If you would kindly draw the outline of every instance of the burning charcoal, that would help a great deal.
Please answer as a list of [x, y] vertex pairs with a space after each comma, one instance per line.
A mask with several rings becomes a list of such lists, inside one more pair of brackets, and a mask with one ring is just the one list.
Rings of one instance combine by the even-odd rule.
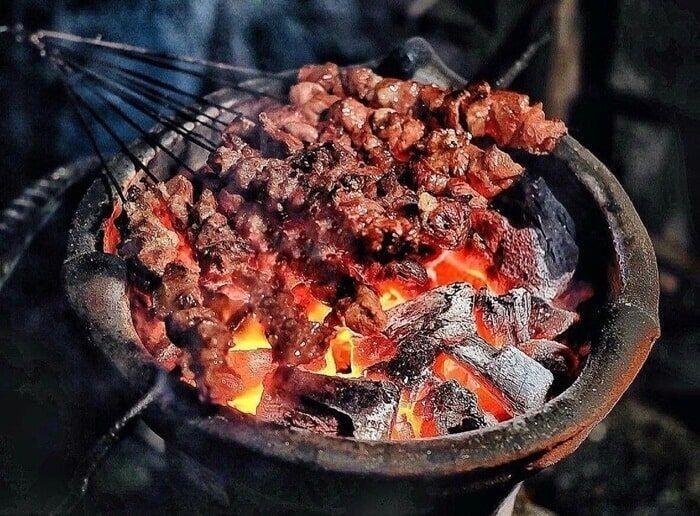
[[519, 349], [551, 371], [557, 381], [560, 381], [572, 378], [578, 368], [579, 362], [578, 357], [568, 346], [554, 341], [541, 339], [536, 339], [516, 345]]
[[562, 274], [554, 274], [549, 270], [547, 253], [552, 252], [549, 245], [541, 243], [538, 232], [531, 227], [515, 228], [502, 214], [490, 209], [472, 209], [470, 219], [474, 235], [468, 244], [468, 251], [484, 257], [491, 265], [488, 270], [489, 286], [499, 292], [504, 292], [519, 287], [527, 288], [531, 292], [546, 299], [552, 299], [565, 290], [573, 274], [573, 270]]
[[469, 344], [450, 349], [449, 353], [459, 360], [469, 364], [494, 385], [511, 403], [514, 409], [520, 412], [524, 412], [537, 409], [544, 404], [548, 392], [553, 382], [553, 376], [551, 372], [517, 348], [510, 346], [497, 350], [487, 345]]
[[481, 340], [477, 334], [472, 312], [476, 292], [470, 284], [461, 282], [439, 287], [428, 291], [415, 298], [392, 309], [387, 312], [388, 321], [385, 333], [391, 338], [401, 341], [408, 336], [420, 333], [426, 334], [438, 340], [440, 344], [449, 344], [460, 343], [466, 340]]
[[399, 401], [399, 392], [397, 387], [389, 382], [341, 378], [321, 375], [290, 367], [279, 367], [274, 375], [275, 392], [289, 399], [296, 399], [300, 402], [296, 410], [303, 412], [314, 406], [320, 406], [339, 420], [338, 430], [342, 434], [351, 435], [357, 439], [376, 440], [389, 437]]
[[559, 202], [542, 177], [536, 178], [526, 175], [521, 180], [499, 196], [493, 202], [493, 206], [504, 214], [514, 226], [531, 228], [536, 232], [539, 243], [544, 252], [544, 261], [552, 278], [569, 278], [577, 266], [579, 254], [576, 239], [575, 224], [565, 207]]
[[256, 410], [256, 418], [262, 421], [274, 423], [287, 427], [332, 436], [337, 436], [343, 433], [337, 416], [321, 407], [307, 404], [292, 395], [288, 395], [282, 391], [277, 391], [266, 387], [260, 403]]
[[491, 421], [487, 419], [483, 411], [479, 408], [476, 395], [461, 386], [454, 379], [441, 384], [430, 390], [428, 394], [416, 403], [414, 410], [415, 415], [421, 418], [422, 422], [420, 432], [421, 437], [431, 437], [471, 430], [487, 426]]
[[513, 345], [527, 341], [534, 338], [544, 338], [551, 339], [557, 336], [567, 329], [577, 318], [577, 314], [553, 306], [543, 299], [533, 296], [523, 288], [514, 289], [502, 296], [495, 296], [484, 290], [479, 292], [475, 301], [474, 314], [482, 337], [495, 346]]
[[556, 307], [547, 301], [533, 295], [531, 299], [530, 316], [528, 324], [531, 339], [546, 339], [550, 340], [558, 336], [568, 329], [573, 324], [578, 321], [579, 317], [577, 313], [562, 308]]
[[388, 361], [371, 369], [383, 372], [390, 378], [408, 388], [418, 388], [432, 373], [432, 367], [440, 348], [440, 341], [427, 334], [420, 333], [409, 336], [399, 341], [395, 355]]

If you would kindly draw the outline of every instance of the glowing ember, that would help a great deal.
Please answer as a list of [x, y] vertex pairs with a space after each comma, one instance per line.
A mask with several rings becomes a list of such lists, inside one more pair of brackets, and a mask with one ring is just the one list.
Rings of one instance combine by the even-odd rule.
[[247, 317], [240, 325], [232, 337], [233, 349], [238, 351], [242, 351], [260, 349], [272, 349], [265, 335], [264, 328], [255, 317]]
[[380, 297], [380, 303], [383, 310], [388, 310], [406, 301], [406, 299], [401, 292], [397, 289], [392, 287], [388, 287], [387, 290], [382, 293]]
[[338, 376], [348, 378], [357, 378], [362, 377], [363, 368], [356, 364], [354, 360], [354, 339], [358, 337], [349, 328], [343, 327], [338, 327], [335, 335], [331, 341], [329, 347], [324, 356], [322, 364], [315, 363], [309, 364], [309, 370], [321, 375], [332, 376]]
[[463, 281], [469, 283], [475, 287], [480, 288], [487, 285], [488, 278], [485, 271], [488, 264], [481, 263], [480, 257], [462, 250], [463, 251], [444, 251], [439, 254], [437, 258], [426, 264], [426, 270], [431, 280], [433, 287]]
[[398, 416], [403, 416], [410, 425], [412, 429], [413, 435], [417, 437], [421, 436], [422, 421], [418, 415], [416, 415], [414, 411], [416, 402], [412, 403], [402, 402], [399, 406], [398, 412]]
[[244, 413], [251, 414], [255, 414], [258, 406], [262, 398], [264, 387], [262, 381], [260, 383], [245, 390], [245, 391], [228, 402], [228, 405]]
[[513, 412], [508, 403], [491, 389], [486, 381], [482, 379], [465, 365], [444, 354], [440, 354], [437, 358], [435, 363], [434, 370], [439, 377], [444, 380], [456, 380], [459, 384], [468, 389], [476, 394], [480, 406], [485, 412], [489, 412], [499, 421], [503, 421], [513, 417]]

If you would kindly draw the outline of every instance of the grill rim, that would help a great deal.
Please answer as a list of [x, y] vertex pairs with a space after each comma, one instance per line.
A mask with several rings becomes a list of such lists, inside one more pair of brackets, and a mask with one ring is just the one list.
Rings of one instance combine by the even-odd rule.
[[[471, 474], [485, 484], [509, 481], [551, 464], [573, 452], [593, 428], [615, 405], [639, 371], [660, 331], [658, 317], [658, 273], [651, 241], [627, 195], [610, 171], [577, 141], [568, 135], [558, 144], [553, 156], [566, 162], [578, 180], [600, 206], [613, 245], [616, 263], [609, 302], [601, 309], [599, 331], [586, 365], [572, 385], [540, 410], [485, 429], [437, 438], [395, 442], [369, 442], [294, 431], [245, 419], [233, 421], [211, 413], [175, 384], [172, 389], [181, 394], [163, 401], [146, 414], [147, 421], [187, 449], [192, 447], [188, 435], [206, 435], [237, 451], [244, 450], [273, 460], [305, 465], [315, 469], [387, 478], [404, 477], [432, 478]], [[97, 179], [81, 201], [71, 226], [64, 276], [68, 299], [82, 322], [86, 325], [91, 341], [107, 355], [126, 381], [125, 387], [139, 393], [146, 390], [157, 366], [141, 346], [129, 319], [117, 305], [126, 279], [126, 266], [120, 258], [94, 250], [108, 197], [101, 182]], [[467, 82], [448, 69], [424, 40], [416, 38], [407, 42], [387, 60], [372, 62], [373, 66], [398, 68], [402, 76], [459, 86]], [[132, 164], [119, 155], [112, 163], [122, 182], [129, 177]], [[146, 162], [154, 153], [146, 144], [138, 142], [131, 147]], [[181, 137], [166, 131], [163, 142], [176, 144]], [[231, 100], [221, 90], [211, 96], [218, 100]]]

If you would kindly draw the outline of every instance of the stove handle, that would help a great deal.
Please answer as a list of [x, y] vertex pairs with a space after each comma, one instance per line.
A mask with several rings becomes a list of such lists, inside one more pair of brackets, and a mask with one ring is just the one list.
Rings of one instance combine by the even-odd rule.
[[0, 291], [11, 276], [16, 266], [36, 236], [61, 205], [65, 194], [70, 188], [95, 171], [98, 163], [97, 158], [85, 158], [67, 166], [58, 168], [25, 188], [0, 214]]

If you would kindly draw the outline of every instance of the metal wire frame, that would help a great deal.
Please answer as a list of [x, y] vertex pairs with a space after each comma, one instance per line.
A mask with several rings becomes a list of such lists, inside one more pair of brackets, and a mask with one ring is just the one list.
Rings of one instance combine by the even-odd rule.
[[[186, 129], [183, 124], [187, 122], [211, 129], [214, 134], [223, 132], [227, 123], [201, 109], [212, 107], [232, 115], [234, 120], [247, 117], [239, 111], [177, 86], [152, 75], [86, 52], [85, 49], [101, 51], [126, 59], [129, 63], [141, 63], [160, 70], [165, 70], [212, 81], [257, 98], [265, 97], [280, 101], [275, 95], [241, 85], [239, 81], [273, 76], [267, 72], [178, 55], [153, 51], [142, 47], [106, 41], [96, 38], [85, 38], [67, 33], [41, 30], [28, 35], [19, 28], [4, 28], [14, 32], [34, 45], [59, 73], [78, 118], [79, 124], [87, 134], [91, 147], [100, 159], [101, 171], [122, 201], [124, 197], [97, 143], [98, 139], [89, 122], [89, 118], [114, 141], [121, 152], [129, 158], [136, 170], [142, 171], [150, 180], [156, 180], [146, 165], [133, 154], [119, 132], [102, 114], [106, 110], [114, 115], [154, 149], [160, 149], [179, 165], [191, 172], [195, 172], [156, 137], [150, 130], [139, 123], [127, 110], [135, 111], [167, 129], [174, 131], [186, 140], [212, 153], [218, 145], [218, 141]], [[174, 112], [171, 116], [164, 115], [167, 111]], [[72, 49], [67, 43], [77, 44]], [[199, 106], [190, 105], [194, 100]], [[80, 93], [83, 88], [87, 94]]]

